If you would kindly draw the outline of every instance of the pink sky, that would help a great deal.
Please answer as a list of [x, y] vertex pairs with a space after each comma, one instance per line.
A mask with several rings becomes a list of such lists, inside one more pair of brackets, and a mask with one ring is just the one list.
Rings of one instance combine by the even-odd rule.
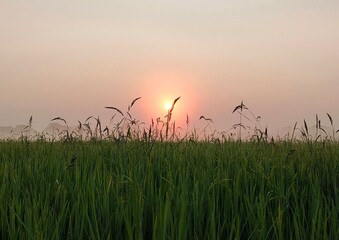
[[133, 110], [136, 117], [148, 123], [151, 118], [162, 117], [167, 113], [163, 106], [167, 100], [172, 101], [180, 95], [174, 117], [183, 120], [188, 113], [193, 126], [201, 114], [212, 118], [219, 131], [227, 129], [238, 120], [230, 113], [242, 100], [256, 114], [262, 116], [262, 124], [272, 129], [283, 128], [305, 119], [313, 123], [317, 113], [326, 125], [328, 111], [339, 127], [339, 2], [327, 0], [322, 1], [308, 0], [293, 1], [289, 0], [265, 1], [261, 0], [241, 1], [95, 1], [51, 1], [35, 0], [31, 1], [1, 0], [0, 8], [0, 126], [23, 124], [33, 115], [33, 126], [43, 129], [55, 116], [61, 116], [74, 125], [92, 115], [108, 120], [112, 114], [105, 106], [114, 106], [125, 110], [134, 98], [142, 96]]

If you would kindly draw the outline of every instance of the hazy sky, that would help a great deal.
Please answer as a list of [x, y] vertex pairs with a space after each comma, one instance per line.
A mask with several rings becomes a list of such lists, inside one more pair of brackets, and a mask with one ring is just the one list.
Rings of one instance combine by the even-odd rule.
[[217, 128], [222, 131], [235, 123], [237, 118], [230, 113], [241, 100], [256, 114], [261, 116], [263, 125], [273, 129], [288, 126], [305, 119], [313, 123], [317, 113], [326, 125], [326, 112], [330, 113], [339, 127], [339, 0], [284, 0], [204, 1], [196, 0], [146, 1], [114, 0], [100, 1], [72, 0], [68, 1], [34, 0], [0, 0], [0, 125], [14, 125], [26, 123], [32, 114], [35, 128], [42, 128], [59, 115], [75, 125], [77, 120], [84, 121], [88, 116], [95, 115], [108, 120], [112, 113], [104, 106], [114, 106], [124, 110], [134, 98], [141, 96], [132, 112], [141, 120], [147, 122], [152, 118], [163, 117], [167, 111], [163, 108], [165, 101], [181, 96], [173, 116], [180, 121], [189, 115], [193, 125], [202, 114], [213, 119]]

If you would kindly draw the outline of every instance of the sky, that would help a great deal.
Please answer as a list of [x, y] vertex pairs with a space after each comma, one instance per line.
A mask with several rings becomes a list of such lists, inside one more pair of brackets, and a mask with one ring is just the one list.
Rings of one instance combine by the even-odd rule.
[[191, 126], [198, 124], [201, 114], [212, 119], [216, 128], [221, 131], [229, 128], [238, 121], [238, 116], [231, 112], [242, 101], [257, 116], [261, 116], [261, 124], [273, 130], [290, 126], [305, 119], [314, 123], [316, 113], [323, 123], [329, 125], [326, 113], [339, 125], [339, 1], [333, 0], [271, 0], [222, 1], [142, 0], [138, 1], [124, 0], [97, 1], [81, 0], [64, 1], [38, 0], [0, 0], [0, 126], [26, 124], [32, 114], [35, 129], [42, 129], [55, 117], [62, 117], [74, 125], [92, 115], [108, 120], [114, 112], [103, 107], [113, 106], [125, 111], [133, 99], [140, 97], [130, 112], [140, 120], [149, 123], [151, 119], [166, 115], [165, 103], [181, 96], [175, 107], [173, 118], [183, 125], [188, 114]]

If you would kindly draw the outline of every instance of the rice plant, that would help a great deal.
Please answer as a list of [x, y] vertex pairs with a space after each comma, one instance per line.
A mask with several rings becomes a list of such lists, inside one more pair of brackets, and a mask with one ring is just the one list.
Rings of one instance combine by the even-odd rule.
[[[305, 119], [299, 128], [295, 123], [292, 134], [284, 139], [268, 139], [268, 128], [262, 129], [258, 118], [242, 103], [235, 108], [234, 113], [239, 113], [239, 122], [236, 126], [236, 135], [216, 131], [213, 126], [213, 120], [202, 115], [199, 119], [206, 124], [204, 130], [189, 129], [189, 118], [187, 117], [186, 133], [180, 138], [173, 116], [174, 106], [180, 98], [175, 99], [171, 110], [165, 118], [158, 118], [147, 125], [135, 119], [130, 111], [140, 97], [129, 103], [126, 112], [114, 107], [106, 107], [114, 112], [110, 125], [104, 127], [100, 118], [91, 116], [74, 128], [70, 127], [65, 119], [58, 117], [52, 120], [64, 123], [68, 127], [42, 139], [35, 136], [0, 141], [0, 239], [222, 239], [336, 239], [339, 235], [339, 148], [332, 116], [327, 116], [332, 128], [331, 133], [323, 127], [317, 114], [315, 135]], [[32, 117], [27, 126], [32, 126]]]

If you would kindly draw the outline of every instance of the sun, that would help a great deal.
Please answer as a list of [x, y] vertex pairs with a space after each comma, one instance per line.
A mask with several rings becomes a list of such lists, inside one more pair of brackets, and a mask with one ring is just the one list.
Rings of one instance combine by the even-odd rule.
[[169, 111], [172, 107], [172, 103], [169, 101], [165, 102], [165, 105], [164, 106], [167, 111]]

